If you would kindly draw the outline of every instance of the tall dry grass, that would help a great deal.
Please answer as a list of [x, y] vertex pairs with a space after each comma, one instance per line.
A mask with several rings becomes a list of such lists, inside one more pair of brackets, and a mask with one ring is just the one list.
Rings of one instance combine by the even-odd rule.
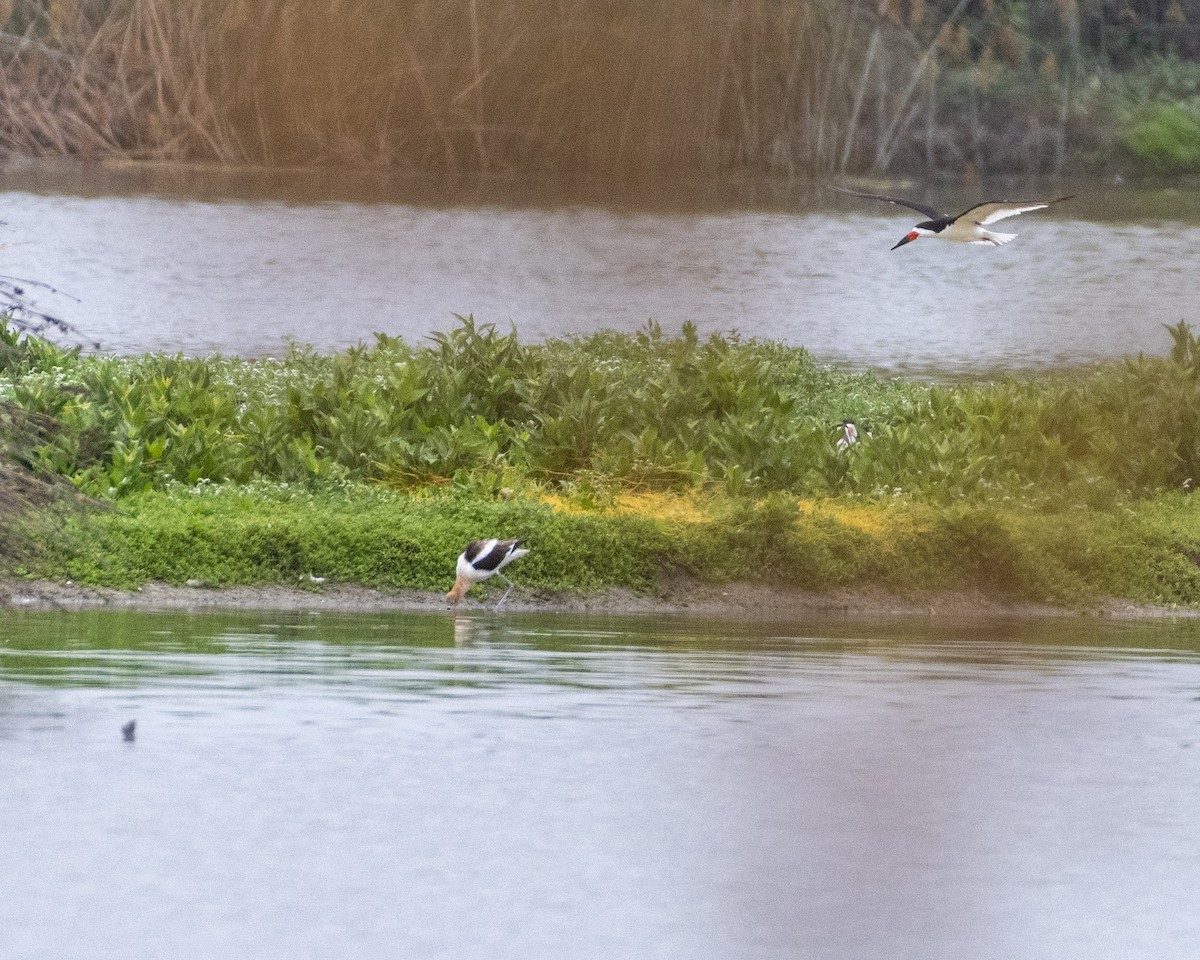
[[22, 40], [10, 36], [0, 48], [0, 140], [15, 151], [265, 164], [351, 163], [447, 170], [613, 171], [631, 174], [744, 166], [809, 167], [840, 140], [828, 106], [839, 97], [832, 52], [850, 50], [849, 5], [841, 0], [466, 0], [205, 0], [43, 0], [21, 19]]
[[[486, 0], [0, 0], [0, 130], [0, 145], [19, 152], [205, 161], [243, 165], [348, 164], [444, 171], [589, 172], [634, 176], [749, 168], [791, 173], [889, 166], [916, 142], [932, 157], [938, 89], [929, 86], [939, 61], [957, 56], [943, 37], [965, 37], [961, 0]], [[985, 38], [1024, 4], [974, 4], [973, 36]]]

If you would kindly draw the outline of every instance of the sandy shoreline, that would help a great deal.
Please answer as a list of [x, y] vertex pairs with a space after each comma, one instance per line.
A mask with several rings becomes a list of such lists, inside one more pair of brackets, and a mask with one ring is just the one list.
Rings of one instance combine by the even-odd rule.
[[[1113, 618], [1197, 617], [1200, 611], [1142, 605], [1111, 599], [1077, 610], [1043, 604], [998, 601], [974, 591], [924, 593], [901, 597], [876, 587], [821, 592], [775, 589], [753, 584], [707, 584], [681, 579], [671, 583], [661, 596], [648, 596], [621, 589], [586, 595], [515, 590], [504, 609], [513, 612], [557, 612], [611, 614], [664, 614], [701, 616], [716, 619], [801, 620], [833, 616], [1010, 617], [1074, 617], [1093, 616]], [[378, 589], [352, 584], [322, 584], [304, 588], [275, 585], [216, 587], [149, 583], [135, 590], [119, 590], [45, 581], [0, 581], [0, 608], [42, 610], [130, 609], [215, 611], [238, 610], [326, 611], [361, 613], [392, 611], [433, 612], [451, 609], [441, 592]], [[468, 610], [488, 609], [496, 598], [477, 591], [459, 607]]]

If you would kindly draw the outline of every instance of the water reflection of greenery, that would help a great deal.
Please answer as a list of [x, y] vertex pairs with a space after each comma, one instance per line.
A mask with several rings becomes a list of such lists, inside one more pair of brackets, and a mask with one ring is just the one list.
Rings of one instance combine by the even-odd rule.
[[[0, 679], [15, 679], [49, 685], [74, 686], [121, 686], [150, 678], [208, 676], [220, 670], [216, 657], [279, 658], [280, 666], [295, 659], [298, 644], [317, 642], [323, 645], [365, 648], [386, 644], [410, 646], [445, 646], [451, 635], [441, 618], [409, 617], [397, 625], [371, 616], [327, 616], [316, 625], [311, 614], [287, 612], [208, 612], [201, 614], [160, 611], [105, 610], [73, 612], [9, 611], [0, 629]], [[356, 668], [389, 666], [385, 659], [372, 664], [356, 657]]]
[[204, 671], [193, 662], [175, 659], [167, 655], [221, 653], [226, 648], [205, 631], [199, 631], [185, 618], [169, 618], [166, 622], [157, 615], [127, 611], [76, 613], [9, 612], [0, 628], [0, 678], [54, 686], [128, 686], [148, 676], [191, 676]]
[[605, 617], [553, 614], [519, 614], [507, 617], [410, 614], [203, 613], [90, 611], [11, 614], [0, 629], [0, 679], [49, 686], [135, 686], [146, 682], [218, 676], [224, 672], [310, 679], [326, 683], [358, 683], [366, 675], [404, 674], [404, 685], [432, 689], [492, 687], [509, 676], [583, 688], [607, 687], [616, 681], [608, 668], [614, 655], [626, 663], [632, 680], [643, 670], [662, 673], [657, 685], [744, 679], [776, 666], [868, 656], [900, 662], [928, 662], [939, 667], [1027, 664], [1121, 657], [1163, 657], [1200, 654], [1200, 635], [1193, 620], [1118, 621], [1062, 617], [818, 619], [804, 624], [710, 620], [676, 616]]

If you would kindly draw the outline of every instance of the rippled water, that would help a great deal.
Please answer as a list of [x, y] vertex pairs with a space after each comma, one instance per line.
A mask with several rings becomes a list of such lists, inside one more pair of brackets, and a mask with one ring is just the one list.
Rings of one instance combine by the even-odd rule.
[[[0, 627], [0, 874], [9, 880], [0, 903], [0, 956], [16, 958], [271, 957], [584, 958], [1191, 958], [1200, 939], [1200, 840], [1193, 809], [1200, 790], [1200, 643], [1194, 623], [1116, 624], [1068, 620], [964, 624], [833, 622], [781, 626], [537, 615], [530, 616], [93, 613], [8, 614]], [[120, 725], [137, 718], [137, 742], [123, 743]]]
[[[731, 331], [803, 345], [825, 361], [895, 370], [962, 372], [1036, 368], [1167, 350], [1170, 341], [1160, 325], [1192, 317], [1200, 265], [1200, 191], [1141, 191], [1113, 185], [1081, 185], [1075, 201], [1010, 221], [1019, 241], [997, 249], [925, 241], [888, 251], [920, 215], [808, 185], [768, 192], [674, 186], [633, 195], [504, 185], [432, 191], [426, 185], [362, 182], [353, 177], [259, 181], [184, 174], [151, 176], [92, 169], [65, 174], [12, 173], [4, 199], [3, 273], [44, 281], [79, 298], [78, 303], [45, 295], [42, 302], [112, 352], [279, 353], [289, 337], [324, 349], [348, 346], [382, 332], [415, 341], [453, 326], [456, 312], [518, 330], [528, 341], [611, 328], [632, 332], [655, 320], [671, 333], [690, 320], [704, 333]], [[956, 212], [978, 198], [950, 188], [918, 196]], [[1036, 187], [1048, 195], [1066, 188]]]

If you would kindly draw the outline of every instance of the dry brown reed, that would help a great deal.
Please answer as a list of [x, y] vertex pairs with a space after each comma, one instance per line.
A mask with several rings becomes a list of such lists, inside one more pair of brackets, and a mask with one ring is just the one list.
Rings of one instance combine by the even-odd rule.
[[[913, 130], [916, 113], [931, 120], [936, 97], [917, 98], [917, 88], [947, 34], [964, 46], [960, 3], [887, 0], [322, 0], [20, 0], [0, 41], [0, 146], [22, 153], [199, 161], [241, 165], [344, 164], [447, 172], [494, 171], [611, 174], [632, 177], [745, 169], [793, 173], [887, 166], [913, 142], [926, 154], [929, 125]], [[0, 0], [0, 17], [11, 11], [11, 0]]]

